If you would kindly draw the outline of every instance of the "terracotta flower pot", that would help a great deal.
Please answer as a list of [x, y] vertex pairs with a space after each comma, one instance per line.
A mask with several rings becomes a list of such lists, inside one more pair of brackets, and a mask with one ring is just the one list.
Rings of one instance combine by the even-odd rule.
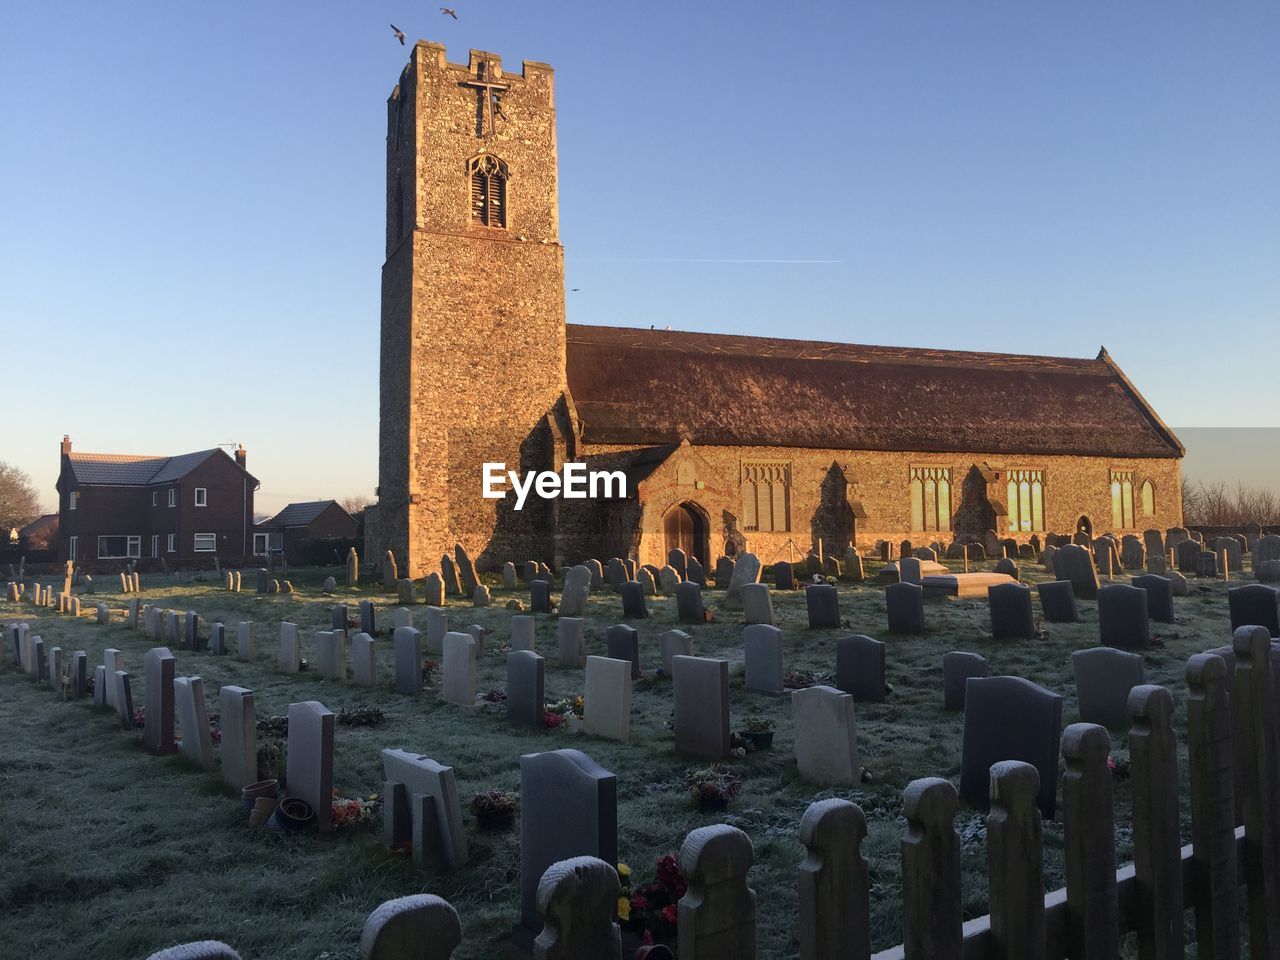
[[277, 831], [299, 831], [306, 827], [315, 817], [315, 812], [311, 806], [301, 799], [293, 797], [287, 797], [281, 800], [267, 823], [268, 828]]
[[241, 792], [243, 805], [247, 809], [253, 809], [256, 801], [259, 797], [278, 798], [278, 781], [274, 779], [268, 779], [244, 786]]
[[274, 813], [279, 803], [279, 799], [275, 797], [259, 796], [254, 802], [253, 808], [250, 813], [250, 825], [255, 828], [265, 825]]

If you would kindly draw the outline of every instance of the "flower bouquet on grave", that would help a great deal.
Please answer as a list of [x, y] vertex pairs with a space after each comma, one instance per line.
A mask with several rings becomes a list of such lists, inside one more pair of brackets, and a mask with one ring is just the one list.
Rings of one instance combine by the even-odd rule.
[[802, 671], [788, 671], [784, 678], [783, 686], [787, 689], [803, 689], [818, 685], [833, 685], [833, 678], [830, 674], [818, 672]]
[[349, 707], [343, 706], [336, 716], [337, 723], [344, 726], [363, 727], [372, 727], [381, 725], [387, 720], [381, 708], [369, 706]]
[[431, 683], [435, 674], [440, 669], [437, 661], [430, 659], [426, 659], [423, 664], [422, 671], [422, 679], [424, 684]]
[[486, 692], [479, 695], [478, 699], [486, 703], [498, 705], [506, 703], [507, 695], [505, 691], [497, 688], [493, 688]]
[[675, 943], [678, 926], [678, 901], [687, 893], [688, 884], [673, 854], [656, 858], [656, 875], [654, 880], [635, 890], [632, 885], [630, 868], [621, 863], [617, 866], [621, 887], [617, 910], [620, 925], [626, 937], [638, 944]]
[[346, 798], [339, 796], [335, 789], [332, 804], [332, 826], [336, 829], [374, 824], [379, 823], [382, 807], [382, 798], [377, 792], [365, 798]]
[[726, 810], [730, 801], [740, 795], [743, 785], [742, 780], [722, 768], [714, 767], [696, 771], [687, 778], [686, 786], [691, 796], [702, 811], [721, 811]]
[[134, 713], [133, 718], [133, 726], [136, 728], [145, 728], [145, 707], [137, 709]]
[[504, 829], [512, 825], [518, 805], [518, 798], [516, 794], [506, 791], [495, 789], [479, 793], [472, 798], [470, 806], [480, 828], [489, 830]]
[[274, 715], [256, 720], [257, 732], [262, 735], [278, 737], [287, 736], [289, 723], [287, 715]]
[[547, 728], [551, 729], [563, 726], [572, 731], [580, 730], [584, 707], [584, 700], [582, 696], [578, 696], [552, 702], [546, 705], [544, 709], [544, 724]]

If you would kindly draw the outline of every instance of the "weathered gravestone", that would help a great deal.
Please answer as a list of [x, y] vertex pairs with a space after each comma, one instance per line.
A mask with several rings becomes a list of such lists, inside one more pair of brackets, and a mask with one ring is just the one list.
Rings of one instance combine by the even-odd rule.
[[727, 758], [730, 750], [728, 662], [723, 660], [681, 655], [672, 658], [675, 748], [678, 754], [717, 761]]
[[577, 565], [569, 569], [564, 575], [564, 585], [558, 609], [561, 617], [581, 617], [585, 613], [591, 586], [591, 569], [584, 565]]
[[[626, 581], [629, 582], [639, 582], [641, 589], [642, 596], [656, 596], [658, 592], [657, 590], [656, 579], [647, 566], [641, 568], [638, 572], [636, 581]], [[625, 582], [621, 592], [626, 593]]]
[[386, 901], [377, 907], [366, 920], [360, 942], [360, 960], [448, 960], [462, 940], [461, 922], [456, 910], [445, 900], [435, 895], [419, 894]]
[[640, 679], [642, 675], [639, 654], [639, 632], [634, 628], [625, 624], [618, 624], [608, 628], [606, 632], [606, 646], [608, 658], [628, 661], [631, 665], [631, 679]]
[[822, 583], [807, 585], [804, 590], [808, 619], [808, 624], [811, 629], [838, 628], [841, 624], [838, 592], [836, 587], [829, 584]]
[[1232, 631], [1244, 626], [1258, 626], [1265, 627], [1272, 637], [1280, 636], [1280, 590], [1263, 584], [1251, 584], [1227, 590]]
[[795, 731], [795, 753], [800, 776], [824, 786], [852, 786], [860, 783], [854, 701], [851, 695], [829, 686], [818, 685], [793, 691], [791, 696]]
[[464, 596], [472, 596], [479, 582], [474, 565], [467, 551], [459, 544], [455, 544], [454, 551], [454, 556], [460, 581], [461, 591]]
[[725, 960], [757, 957], [755, 895], [745, 882], [755, 857], [749, 837], [736, 827], [720, 824], [697, 828], [689, 833], [680, 849], [679, 864], [689, 884], [688, 894], [680, 900], [678, 908], [678, 954], [681, 960]]
[[561, 617], [557, 624], [557, 638], [558, 662], [560, 666], [580, 669], [584, 667], [586, 658], [584, 632], [585, 621], [581, 618]]
[[475, 687], [476, 681], [476, 641], [469, 633], [450, 632], [445, 635], [443, 643], [443, 678], [441, 696], [446, 701], [462, 707], [471, 707], [475, 705], [476, 697]]
[[1041, 786], [1037, 804], [1044, 819], [1052, 819], [1055, 811], [1061, 730], [1062, 697], [1021, 677], [969, 678], [966, 688], [962, 748], [960, 794], [973, 806], [986, 810], [989, 805], [990, 767], [1001, 760], [1018, 760], [1035, 766], [1040, 775]]
[[682, 581], [686, 579], [687, 562], [687, 557], [684, 551], [679, 548], [674, 548], [668, 552], [667, 565], [672, 568], [678, 577], [678, 581]]
[[174, 694], [175, 660], [167, 647], [156, 647], [147, 651], [144, 658], [144, 667], [146, 682], [146, 706], [144, 718], [144, 744], [149, 751], [156, 754], [167, 754], [175, 751], [174, 731], [175, 713]]
[[376, 609], [374, 605], [370, 600], [360, 601], [359, 610], [360, 630], [372, 636], [376, 636], [377, 632], [376, 627]]
[[396, 582], [397, 596], [397, 603], [406, 606], [416, 605], [415, 585], [413, 580], [401, 578]]
[[1149, 646], [1151, 637], [1147, 593], [1143, 588], [1122, 584], [1112, 584], [1100, 589], [1098, 599], [1099, 637], [1101, 645], [1125, 649], [1143, 649]]
[[1039, 583], [1037, 588], [1045, 621], [1051, 623], [1071, 623], [1078, 622], [1080, 618], [1075, 592], [1070, 581], [1059, 580]]
[[528, 754], [521, 756], [520, 875], [521, 899], [520, 918], [513, 926], [512, 937], [517, 947], [529, 951], [544, 924], [537, 906], [537, 886], [551, 864], [578, 856], [594, 856], [611, 865], [617, 862], [617, 778], [578, 750], [566, 749], [543, 753]]
[[387, 847], [411, 842], [414, 864], [421, 868], [433, 872], [458, 869], [466, 864], [469, 858], [454, 770], [427, 757], [400, 749], [383, 749], [382, 754], [384, 777], [384, 817], [383, 838]]
[[444, 581], [439, 574], [433, 572], [424, 579], [424, 595], [423, 602], [428, 606], [442, 607], [445, 601]]
[[206, 706], [203, 693], [202, 679], [198, 677], [184, 677], [174, 679], [174, 696], [179, 727], [182, 736], [179, 748], [181, 755], [208, 771], [214, 767], [213, 747]]
[[1144, 568], [1146, 556], [1146, 551], [1142, 540], [1132, 534], [1127, 534], [1122, 537], [1120, 552], [1120, 561], [1124, 568], [1130, 570], [1140, 570]]
[[321, 677], [346, 682], [346, 631], [319, 631], [317, 635], [317, 645], [316, 666], [317, 672]]
[[660, 637], [660, 648], [662, 660], [662, 669], [667, 676], [671, 676], [673, 668], [673, 658], [678, 655], [693, 656], [693, 639], [691, 635], [681, 630], [673, 629], [663, 633]]
[[545, 725], [545, 660], [529, 648], [510, 651], [507, 658], [506, 718], [509, 723], [541, 730]]
[[537, 908], [544, 916], [544, 925], [533, 946], [533, 960], [576, 960], [589, 957], [593, 960], [623, 960], [620, 928], [614, 921], [621, 889], [619, 878], [614, 867], [594, 857], [577, 857], [552, 864], [540, 879], [537, 890]]
[[701, 595], [701, 587], [697, 584], [690, 581], [686, 581], [677, 584], [674, 589], [677, 606], [677, 618], [680, 623], [705, 623], [707, 618]]
[[1259, 564], [1271, 561], [1280, 561], [1280, 535], [1274, 534], [1268, 534], [1259, 538], [1252, 546], [1252, 561], [1255, 571]]
[[1059, 548], [1053, 556], [1054, 576], [1061, 581], [1070, 581], [1076, 599], [1097, 599], [1099, 587], [1098, 575], [1088, 550], [1078, 545], [1071, 544]]
[[779, 696], [784, 692], [782, 633], [777, 627], [765, 624], [756, 624], [745, 627], [743, 634], [745, 669], [745, 687], [749, 691]]
[[836, 688], [851, 695], [855, 702], [883, 702], [886, 694], [886, 644], [864, 635], [857, 635], [836, 639]]
[[393, 630], [401, 627], [414, 626], [413, 612], [405, 607], [399, 607], [394, 611]]
[[625, 742], [629, 737], [629, 726], [632, 697], [631, 661], [596, 656], [586, 657], [584, 684], [584, 702], [583, 731], [587, 734]]
[[301, 657], [300, 643], [297, 624], [289, 621], [281, 621], [280, 626], [278, 663], [280, 671], [290, 674], [295, 674], [300, 671]]
[[1142, 544], [1149, 559], [1153, 555], [1166, 555], [1166, 549], [1163, 535], [1160, 530], [1150, 528], [1143, 531], [1142, 538]]
[[1072, 651], [1071, 658], [1081, 722], [1098, 724], [1113, 729], [1126, 729], [1129, 722], [1128, 702], [1130, 691], [1145, 682], [1143, 661], [1140, 655], [1108, 647], [1097, 647]]
[[923, 583], [922, 562], [917, 558], [909, 556], [903, 556], [898, 562], [899, 578], [901, 582], [910, 583], [919, 585]]
[[1201, 550], [1196, 559], [1195, 571], [1198, 576], [1204, 578], [1215, 579], [1219, 577], [1220, 571], [1219, 555], [1209, 550]]
[[544, 613], [548, 614], [552, 612], [551, 584], [544, 580], [536, 579], [529, 582], [530, 596], [530, 609], [532, 613]]
[[205, 940], [180, 944], [152, 953], [146, 960], [241, 960], [240, 956], [233, 948], [219, 941]]
[[[416, 697], [421, 692], [423, 683], [423, 656], [422, 633], [414, 627], [402, 627], [395, 630], [393, 636], [393, 646], [395, 670], [394, 675], [394, 688], [397, 693]], [[356, 637], [368, 637], [368, 634], [362, 633]]]
[[219, 750], [222, 778], [229, 786], [238, 791], [247, 786], [258, 781], [256, 711], [253, 691], [239, 686], [229, 685], [221, 688], [219, 694], [220, 725], [222, 733]]
[[628, 574], [626, 566], [621, 559], [616, 557], [610, 559], [605, 569], [605, 575], [615, 592], [620, 592], [623, 583], [627, 582], [631, 578]]
[[993, 572], [997, 574], [1001, 574], [1009, 576], [1016, 580], [1019, 579], [1020, 573], [1017, 563], [1012, 558], [1004, 557], [997, 561], [993, 568]]
[[1036, 635], [1035, 621], [1030, 587], [1019, 583], [1004, 583], [990, 586], [987, 590], [993, 640], [1034, 639]]
[[[518, 588], [518, 579], [515, 565], [510, 561], [506, 561], [503, 565], [502, 572], [504, 589], [513, 590]], [[593, 583], [593, 587], [599, 585]]]
[[964, 710], [967, 681], [971, 678], [987, 678], [990, 673], [989, 662], [983, 657], [974, 653], [959, 651], [952, 651], [943, 656], [944, 711], [957, 712]]
[[330, 610], [330, 621], [331, 629], [347, 629], [349, 625], [349, 617], [347, 605], [343, 604], [334, 604]]
[[456, 565], [451, 557], [447, 554], [443, 554], [441, 560], [441, 578], [446, 596], [461, 596], [463, 590]]
[[[124, 659], [120, 650], [113, 648], [106, 648], [103, 655], [103, 668], [106, 676], [105, 693], [105, 705], [109, 707], [116, 707], [114, 677], [116, 673], [124, 670]], [[28, 650], [25, 662], [29, 670], [30, 656], [30, 642], [28, 638]], [[132, 711], [129, 717], [132, 718]]]
[[1198, 557], [1201, 551], [1200, 544], [1194, 540], [1186, 539], [1176, 543], [1174, 547], [1174, 558], [1178, 569], [1185, 575], [1197, 572]]
[[1132, 586], [1146, 591], [1150, 620], [1166, 623], [1175, 623], [1173, 582], [1167, 577], [1148, 574], [1133, 578]]
[[289, 704], [288, 709], [287, 769], [286, 776], [289, 795], [301, 799], [313, 808], [318, 832], [327, 833], [332, 827], [334, 715], [317, 700]]
[[701, 588], [706, 588], [706, 571], [702, 563], [695, 557], [690, 557], [688, 561], [685, 573], [685, 579], [689, 581], [698, 584]]
[[715, 567], [715, 584], [718, 589], [727, 589], [731, 582], [736, 564], [733, 558], [722, 556], [717, 559]]
[[741, 607], [741, 587], [748, 583], [755, 583], [759, 581], [761, 572], [761, 565], [757, 555], [750, 553], [743, 553], [735, 560], [724, 601], [725, 605], [730, 608]]
[[923, 588], [918, 585], [898, 582], [885, 586], [886, 611], [888, 630], [895, 633], [922, 634], [926, 629]]
[[443, 654], [443, 637], [449, 631], [447, 611], [441, 607], [427, 607], [425, 611], [426, 629], [424, 642], [426, 652], [434, 656], [439, 656]]
[[1220, 556], [1225, 552], [1227, 563], [1227, 569], [1232, 572], [1238, 572], [1243, 571], [1243, 548], [1239, 540], [1234, 537], [1220, 537], [1212, 540], [1208, 545], [1211, 551]]
[[535, 649], [535, 629], [536, 621], [532, 616], [524, 615], [516, 615], [511, 618], [511, 637], [510, 650], [526, 650], [531, 651]]
[[112, 697], [115, 702], [115, 707], [122, 730], [133, 730], [135, 726], [135, 715], [132, 700], [130, 674], [124, 670], [119, 670], [114, 673], [113, 692]]
[[668, 565], [661, 568], [658, 574], [658, 583], [659, 591], [665, 595], [671, 595], [675, 594], [679, 585], [682, 581], [675, 569]]
[[774, 564], [772, 569], [775, 588], [779, 590], [790, 590], [795, 589], [795, 580], [794, 569], [791, 563], [787, 561], [781, 561]]

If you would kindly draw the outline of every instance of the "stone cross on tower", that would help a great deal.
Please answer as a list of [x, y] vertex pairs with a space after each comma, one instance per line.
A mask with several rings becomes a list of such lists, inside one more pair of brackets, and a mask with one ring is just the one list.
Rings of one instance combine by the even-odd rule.
[[485, 60], [480, 60], [477, 64], [477, 73], [475, 78], [464, 81], [462, 85], [477, 89], [477, 136], [488, 137], [494, 133], [495, 114], [504, 118], [500, 104], [500, 95], [509, 88], [509, 84], [502, 82], [491, 75], [491, 64]]

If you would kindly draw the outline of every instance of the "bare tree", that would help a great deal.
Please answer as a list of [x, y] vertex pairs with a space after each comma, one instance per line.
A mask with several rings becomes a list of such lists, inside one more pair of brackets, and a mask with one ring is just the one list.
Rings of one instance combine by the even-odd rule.
[[362, 495], [349, 496], [339, 500], [339, 504], [353, 517], [358, 517], [364, 510], [368, 506], [372, 503], [371, 499]]
[[29, 476], [25, 472], [14, 466], [0, 462], [0, 531], [7, 534], [10, 529], [24, 526], [40, 516], [39, 498]]
[[1182, 492], [1184, 524], [1201, 526], [1242, 526], [1249, 523], [1272, 525], [1280, 522], [1280, 495], [1275, 490], [1250, 487], [1238, 482], [1233, 491], [1224, 481], [1206, 482], [1189, 480], [1183, 483]]

